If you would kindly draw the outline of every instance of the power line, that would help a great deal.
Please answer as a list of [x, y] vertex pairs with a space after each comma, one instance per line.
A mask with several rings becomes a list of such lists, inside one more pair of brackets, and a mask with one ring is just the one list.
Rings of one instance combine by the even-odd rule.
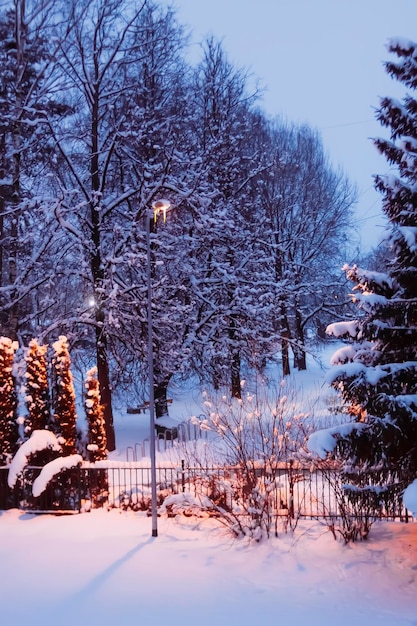
[[324, 130], [333, 129], [351, 126], [358, 125], [366, 124], [370, 122], [374, 122], [375, 120], [374, 118], [370, 118], [372, 119], [362, 120], [363, 121], [350, 122], [334, 125], [319, 128], [319, 130]]

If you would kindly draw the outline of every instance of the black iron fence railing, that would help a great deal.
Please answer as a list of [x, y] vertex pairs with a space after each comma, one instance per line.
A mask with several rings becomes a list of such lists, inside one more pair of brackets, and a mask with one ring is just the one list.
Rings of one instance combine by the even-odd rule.
[[[167, 496], [178, 494], [188, 494], [206, 507], [211, 506], [213, 510], [233, 510], [250, 495], [251, 489], [266, 497], [272, 515], [313, 519], [342, 517], [348, 509], [350, 515], [362, 514], [364, 505], [368, 513], [374, 517], [407, 521], [411, 518], [402, 501], [403, 486], [396, 484], [377, 489], [370, 487], [361, 490], [361, 497], [357, 504], [349, 497], [336, 470], [311, 469], [299, 467], [291, 463], [284, 463], [275, 468], [210, 467], [189, 467], [184, 462], [178, 467], [156, 467], [158, 505], [162, 505]], [[42, 469], [38, 467], [26, 467], [14, 489], [10, 489], [7, 483], [8, 467], [0, 467], [0, 510], [15, 508], [36, 512], [79, 512], [99, 507], [119, 508], [137, 510], [149, 510], [151, 501], [151, 467], [141, 467], [134, 463], [126, 463], [115, 467], [78, 467], [63, 471], [48, 483], [44, 491], [35, 498], [32, 491], [33, 484]]]

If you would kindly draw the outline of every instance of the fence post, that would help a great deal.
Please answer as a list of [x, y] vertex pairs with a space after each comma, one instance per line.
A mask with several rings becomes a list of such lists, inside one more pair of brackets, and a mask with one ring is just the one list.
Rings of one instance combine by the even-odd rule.
[[290, 469], [289, 470], [289, 485], [290, 493], [289, 510], [289, 514], [291, 519], [294, 519], [294, 488], [293, 469], [293, 465], [294, 461], [291, 459], [289, 462]]
[[185, 461], [183, 460], [181, 460], [181, 477], [182, 491], [184, 494], [185, 490]]
[[77, 478], [78, 504], [78, 513], [81, 513], [81, 507], [82, 509], [81, 501], [82, 495], [81, 476], [81, 464], [77, 465]]

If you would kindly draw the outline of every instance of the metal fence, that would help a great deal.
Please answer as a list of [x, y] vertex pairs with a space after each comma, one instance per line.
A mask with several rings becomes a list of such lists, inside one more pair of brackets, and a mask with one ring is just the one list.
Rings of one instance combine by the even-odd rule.
[[[407, 521], [411, 518], [402, 501], [402, 488], [398, 485], [376, 491], [372, 489], [362, 491], [361, 500], [356, 503], [348, 498], [337, 471], [305, 468], [299, 467], [292, 463], [286, 463], [267, 471], [262, 468], [249, 470], [239, 467], [189, 467], [184, 462], [178, 467], [156, 467], [158, 505], [162, 504], [168, 495], [187, 494], [197, 502], [211, 503], [213, 512], [224, 510], [234, 510], [248, 495], [248, 490], [255, 489], [258, 494], [267, 494], [271, 514], [280, 517], [319, 519], [339, 518], [347, 512], [351, 516], [363, 514], [363, 506], [374, 517]], [[79, 467], [64, 471], [48, 483], [46, 490], [37, 498], [32, 495], [32, 485], [42, 468], [27, 466], [13, 491], [7, 484], [7, 468], [0, 468], [0, 509], [15, 508], [35, 512], [79, 512], [88, 510], [92, 507], [104, 507], [149, 511], [151, 495], [151, 469], [132, 463], [127, 463], [116, 467]]]
[[8, 487], [8, 481], [7, 483], [8, 475], [8, 467], [0, 467], [0, 510], [5, 510], [11, 508], [16, 508], [18, 504], [15, 492]]
[[[214, 437], [215, 433], [211, 432], [200, 427], [199, 423], [190, 419], [179, 423], [173, 428], [166, 428], [156, 433], [155, 446], [157, 452], [165, 452], [178, 444], [185, 444], [192, 441], [202, 440], [207, 440]], [[126, 462], [136, 462], [145, 457], [150, 457], [150, 440], [147, 438], [142, 441], [134, 443], [133, 445], [126, 448]], [[206, 417], [203, 415], [199, 415], [196, 420], [202, 421]]]

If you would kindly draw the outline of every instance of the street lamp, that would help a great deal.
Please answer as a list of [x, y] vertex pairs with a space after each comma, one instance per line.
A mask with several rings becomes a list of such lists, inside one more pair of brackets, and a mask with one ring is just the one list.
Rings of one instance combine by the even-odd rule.
[[148, 308], [148, 355], [149, 389], [150, 432], [150, 449], [151, 471], [151, 502], [152, 524], [152, 537], [158, 537], [157, 520], [157, 503], [156, 480], [156, 465], [155, 426], [155, 409], [154, 386], [153, 340], [152, 303], [151, 248], [150, 237], [152, 219], [156, 221], [159, 214], [163, 213], [164, 221], [166, 220], [166, 213], [171, 206], [168, 200], [162, 199], [153, 202], [152, 206], [153, 212], [147, 212], [146, 227], [147, 267], [147, 286]]

